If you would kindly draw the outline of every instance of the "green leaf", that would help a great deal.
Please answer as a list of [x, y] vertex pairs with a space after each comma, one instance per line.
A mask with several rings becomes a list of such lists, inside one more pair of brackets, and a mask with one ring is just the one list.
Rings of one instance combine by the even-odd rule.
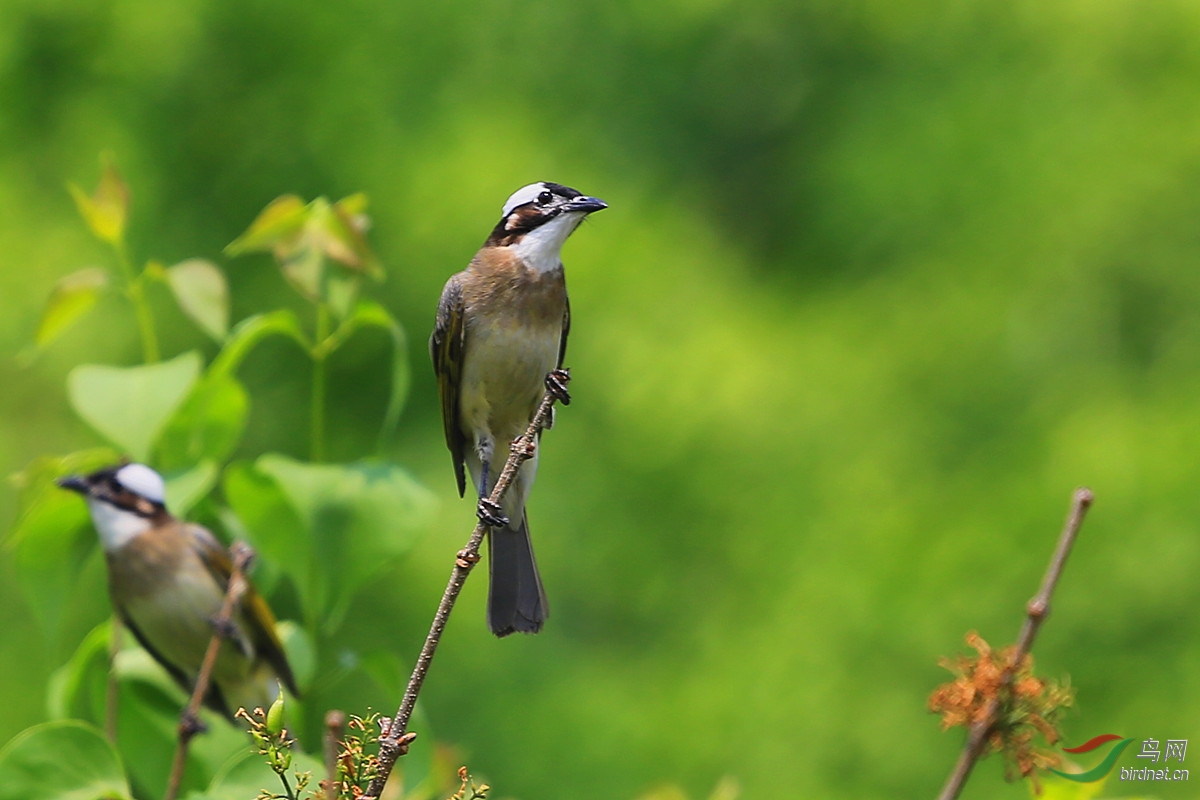
[[117, 754], [98, 729], [88, 724], [76, 721], [57, 721], [35, 726], [20, 733], [0, 751], [0, 800], [93, 800], [131, 797], [131, 792]]
[[403, 329], [387, 310], [378, 303], [363, 300], [358, 303], [351, 314], [344, 319], [327, 344], [329, 352], [336, 350], [350, 338], [354, 332], [363, 327], [374, 327], [382, 329], [392, 337], [393, 353], [391, 376], [391, 391], [381, 434], [386, 438], [394, 429], [408, 391], [409, 381], [409, 371], [406, 348], [406, 339]]
[[192, 388], [186, 399], [169, 419], [158, 440], [156, 451], [156, 463], [166, 470], [187, 469], [203, 462], [223, 463], [235, 450], [244, 432], [249, 412], [249, 398], [245, 389], [238, 380], [225, 372], [209, 370]]
[[98, 543], [86, 506], [80, 497], [56, 486], [54, 480], [62, 475], [88, 472], [116, 462], [116, 454], [108, 448], [78, 452], [61, 458], [45, 458], [35, 461], [13, 479], [20, 492], [20, 514], [4, 545], [13, 552], [16, 580], [31, 609], [32, 614], [51, 643], [56, 642], [64, 608], [70, 599], [79, 576]]
[[275, 199], [262, 211], [245, 232], [226, 247], [224, 253], [231, 257], [253, 252], [274, 251], [279, 247], [290, 248], [303, 229], [308, 217], [307, 207], [302, 199], [294, 195], [285, 195]]
[[238, 530], [237, 536], [251, 541], [260, 556], [259, 572], [265, 567], [290, 576], [295, 584], [304, 588], [298, 593], [305, 620], [314, 631], [326, 602], [327, 581], [307, 583], [307, 576], [314, 572], [313, 564], [314, 552], [305, 525], [276, 482], [247, 462], [233, 462], [225, 471], [223, 490], [236, 524], [223, 520], [227, 528]]
[[78, 415], [95, 430], [135, 460], [146, 461], [163, 427], [182, 402], [199, 375], [202, 361], [198, 352], [187, 352], [169, 361], [134, 367], [116, 367], [96, 365], [81, 365], [72, 370], [67, 379], [69, 400]]
[[35, 343], [38, 348], [44, 348], [93, 307], [100, 293], [109, 285], [109, 273], [101, 268], [92, 267], [80, 270], [63, 277], [57, 282], [46, 303], [35, 337]]
[[230, 301], [227, 283], [223, 273], [211, 262], [201, 259], [190, 259], [165, 269], [165, 279], [182, 310], [207, 334], [219, 343], [225, 339], [229, 329]]
[[340, 320], [348, 316], [357, 301], [361, 282], [360, 275], [343, 271], [330, 271], [324, 278], [322, 297], [328, 304], [335, 317]]
[[105, 712], [107, 677], [109, 673], [109, 645], [112, 629], [112, 618], [110, 617], [90, 631], [74, 652], [69, 661], [51, 675], [47, 691], [47, 713], [51, 720], [71, 718], [88, 720], [100, 724]]
[[243, 520], [259, 553], [283, 567], [297, 586], [302, 586], [307, 621], [321, 620], [327, 632], [337, 628], [354, 596], [368, 582], [387, 571], [411, 546], [430, 518], [434, 503], [432, 495], [398, 466], [382, 463], [358, 463], [346, 465], [310, 464], [269, 453], [258, 459], [252, 468], [238, 463], [226, 471], [225, 493], [234, 511]]
[[80, 213], [93, 234], [103, 241], [117, 246], [123, 241], [129, 206], [129, 190], [110, 159], [104, 158], [100, 180], [95, 192], [90, 196], [73, 183], [68, 187]]
[[[1099, 780], [1088, 782], [1076, 782], [1064, 779], [1052, 774], [1043, 775], [1039, 773], [1039, 782], [1043, 790], [1042, 796], [1046, 800], [1091, 800], [1108, 795], [1104, 790], [1106, 784], [1114, 773], [1110, 773]], [[1136, 800], [1136, 798], [1130, 797], [1123, 800]], [[1031, 785], [1030, 795], [1034, 796]]]
[[287, 337], [298, 343], [306, 353], [311, 353], [311, 346], [295, 314], [289, 310], [280, 310], [262, 314], [254, 315], [243, 320], [234, 328], [209, 370], [210, 375], [226, 374], [231, 375], [236, 372], [242, 361], [255, 346], [266, 337], [278, 335]]
[[303, 628], [290, 620], [281, 620], [277, 622], [276, 629], [282, 643], [298, 687], [303, 692], [305, 687], [311, 684], [316, 673], [317, 665], [317, 657], [315, 643]]
[[[339, 317], [345, 316], [357, 297], [359, 276], [365, 274], [380, 281], [384, 276], [382, 267], [367, 243], [365, 234], [370, 222], [365, 213], [366, 195], [356, 194], [332, 204], [325, 197], [318, 197], [306, 205], [294, 194], [278, 198], [263, 211], [246, 232], [225, 249], [229, 255], [268, 250], [272, 253], [289, 283], [309, 301], [328, 303]], [[346, 269], [329, 270], [327, 260], [334, 261]]]
[[[150, 796], [159, 797], [164, 790], [177, 742], [179, 717], [188, 699], [157, 662], [138, 645], [127, 630], [122, 641], [127, 646], [119, 653], [114, 666], [119, 688], [118, 742], [133, 784], [145, 788]], [[246, 748], [246, 735], [213, 712], [202, 711], [208, 731], [191, 741], [183, 786], [184, 791], [199, 789], [207, 784], [216, 772], [233, 754]]]
[[164, 475], [167, 506], [174, 515], [183, 517], [201, 500], [206, 497], [215, 485], [219, 474], [217, 462], [210, 460], [204, 460], [188, 471]]
[[18, 538], [14, 539], [17, 579], [33, 613], [50, 642], [56, 642], [65, 609], [79, 577], [98, 544], [86, 507], [80, 498], [67, 496], [64, 492], [62, 497], [47, 500], [34, 515], [30, 515], [18, 530]]
[[311, 301], [316, 302], [322, 298], [322, 289], [326, 276], [325, 259], [321, 251], [312, 245], [310, 238], [306, 235], [299, 240], [296, 246], [283, 251], [277, 251], [276, 256], [285, 277], [292, 286], [302, 295]]
[[[252, 751], [247, 750], [232, 757], [218, 772], [204, 794], [205, 800], [246, 800], [260, 796], [262, 790], [267, 789], [274, 793], [282, 793], [282, 786], [279, 776], [270, 769], [265, 756]], [[316, 788], [316, 783], [324, 774], [324, 765], [317, 759], [294, 746], [292, 763], [289, 772], [289, 782], [295, 787], [294, 773], [312, 771], [313, 777], [310, 788]]]
[[324, 251], [333, 259], [346, 266], [369, 275], [376, 280], [383, 280], [384, 273], [381, 265], [370, 248], [365, 237], [370, 221], [366, 214], [367, 199], [365, 194], [357, 193], [335, 203], [324, 221], [324, 230], [326, 237]]

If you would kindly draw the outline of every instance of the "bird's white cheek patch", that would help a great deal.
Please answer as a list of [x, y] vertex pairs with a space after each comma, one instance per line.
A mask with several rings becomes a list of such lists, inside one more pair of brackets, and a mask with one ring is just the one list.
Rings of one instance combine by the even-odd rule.
[[561, 249], [566, 240], [582, 220], [583, 215], [579, 213], [564, 213], [527, 234], [513, 246], [517, 255], [526, 265], [540, 273], [556, 270], [561, 262], [560, 257]]
[[132, 512], [123, 510], [102, 501], [88, 499], [88, 506], [103, 547], [107, 551], [112, 552], [120, 549], [138, 536], [150, 529], [151, 525], [149, 520]]

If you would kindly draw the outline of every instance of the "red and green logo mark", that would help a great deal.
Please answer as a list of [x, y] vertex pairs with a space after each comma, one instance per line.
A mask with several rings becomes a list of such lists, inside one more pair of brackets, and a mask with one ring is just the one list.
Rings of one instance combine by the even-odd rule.
[[1116, 741], [1120, 742], [1113, 747], [1099, 764], [1093, 768], [1081, 773], [1067, 773], [1054, 769], [1050, 771], [1066, 779], [1077, 782], [1093, 782], [1104, 778], [1112, 769], [1117, 759], [1125, 748], [1134, 740], [1113, 734], [1105, 734], [1095, 737], [1082, 745], [1072, 748], [1064, 748], [1064, 752], [1075, 754], [1088, 753], [1110, 742]]

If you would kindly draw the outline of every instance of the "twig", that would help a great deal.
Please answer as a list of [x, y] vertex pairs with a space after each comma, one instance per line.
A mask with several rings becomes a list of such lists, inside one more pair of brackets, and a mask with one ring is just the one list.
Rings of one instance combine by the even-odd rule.
[[206, 694], [220, 649], [234, 612], [248, 586], [245, 574], [255, 555], [253, 548], [242, 542], [235, 542], [230, 549], [232, 570], [222, 605], [217, 615], [212, 621], [214, 630], [187, 706], [182, 714], [178, 730], [178, 743], [164, 800], [175, 800], [178, 794], [184, 771], [190, 740], [202, 730], [198, 715], [201, 705]]
[[338, 761], [341, 749], [341, 743], [344, 736], [346, 717], [344, 712], [335, 709], [328, 712], [325, 717], [324, 758], [326, 779], [320, 783], [325, 800], [335, 800], [338, 796]]
[[[1050, 611], [1050, 602], [1084, 518], [1094, 499], [1092, 492], [1086, 488], [1079, 488], [1073, 495], [1072, 507], [1060, 536], [1057, 547], [1046, 572], [1038, 592], [1027, 604], [1025, 620], [1016, 646], [1002, 676], [1002, 688], [1008, 688], [1016, 670], [1032, 647], [1038, 632]], [[982, 754], [996, 720], [1002, 691], [989, 701], [982, 719], [970, 726], [967, 742], [953, 771], [937, 800], [954, 800], [958, 797], [976, 762]]]
[[[416, 734], [406, 731], [419, 693], [457, 598], [470, 572], [479, 559], [479, 548], [489, 527], [481, 520], [476, 525], [466, 545], [456, 556], [452, 573], [411, 676], [400, 706], [395, 716], [382, 732], [379, 754], [379, 771], [359, 800], [371, 800], [380, 796], [397, 759], [406, 753]], [[533, 455], [537, 446], [539, 433], [549, 424], [556, 394], [548, 389], [525, 433], [512, 443], [509, 457], [489, 497], [493, 504], [499, 505], [521, 465]], [[565, 369], [558, 377], [563, 387], [570, 381]]]

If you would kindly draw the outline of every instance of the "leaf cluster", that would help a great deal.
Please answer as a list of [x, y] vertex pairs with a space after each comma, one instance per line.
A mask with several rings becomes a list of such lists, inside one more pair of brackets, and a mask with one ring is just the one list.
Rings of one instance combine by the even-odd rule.
[[[349, 463], [327, 463], [321, 457], [327, 411], [323, 403], [325, 362], [363, 328], [381, 329], [392, 339], [391, 392], [381, 425], [380, 444], [395, 425], [407, 393], [408, 371], [405, 334], [386, 308], [362, 296], [362, 278], [382, 279], [382, 267], [367, 245], [366, 197], [358, 194], [336, 202], [285, 197], [273, 202], [228, 249], [229, 254], [270, 252], [287, 283], [309, 302], [311, 321], [288, 308], [263, 308], [231, 325], [229, 283], [215, 262], [192, 258], [168, 267], [153, 259], [136, 269], [125, 244], [132, 195], [110, 160], [105, 161], [97, 189], [89, 194], [72, 185], [71, 193], [87, 227], [112, 255], [112, 267], [90, 267], [61, 279], [47, 300], [27, 363], [70, 327], [84, 323], [100, 295], [114, 291], [123, 296], [138, 320], [144, 359], [140, 364], [78, 364], [65, 378], [69, 405], [96, 435], [97, 445], [66, 454], [41, 456], [14, 477], [21, 511], [4, 544], [12, 551], [19, 585], [49, 644], [59, 641], [66, 609], [79, 600], [80, 578], [99, 552], [85, 505], [53, 484], [61, 475], [87, 472], [125, 457], [150, 464], [165, 476], [167, 506], [173, 514], [202, 522], [227, 539], [246, 538], [261, 556], [256, 582], [281, 613], [279, 631], [305, 699], [293, 708], [298, 738], [319, 741], [314, 722], [348, 680], [386, 688], [391, 681], [370, 677], [397, 668], [390, 653], [345, 654], [335, 639], [354, 600], [407, 553], [432, 514], [432, 495], [401, 466], [368, 453]], [[0, 775], [43, 772], [49, 746], [59, 737], [73, 738], [94, 762], [112, 758], [117, 768], [89, 771], [113, 779], [111, 796], [158, 795], [164, 784], [183, 698], [148, 656], [107, 620], [92, 629], [50, 681], [48, 704], [52, 727], [23, 733], [2, 752]], [[310, 425], [313, 459], [307, 461], [279, 453], [245, 453], [243, 441], [253, 399], [239, 373], [249, 353], [272, 337], [298, 345], [313, 363]], [[191, 748], [185, 787], [206, 797], [245, 797], [249, 781], [262, 778], [246, 760], [244, 736], [215, 720]], [[153, 283], [167, 286], [179, 312], [215, 344], [160, 357], [155, 308], [146, 290]], [[115, 735], [115, 749], [87, 723], [107, 726]], [[118, 713], [114, 721], [107, 699], [115, 687]], [[297, 750], [303, 769], [321, 767]], [[430, 770], [416, 758], [412, 773]]]

